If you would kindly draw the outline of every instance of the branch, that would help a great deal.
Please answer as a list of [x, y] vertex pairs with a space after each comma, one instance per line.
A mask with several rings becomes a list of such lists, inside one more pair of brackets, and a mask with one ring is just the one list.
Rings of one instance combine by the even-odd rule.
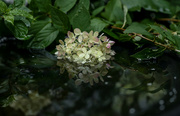
[[[162, 44], [162, 43], [155, 42], [155, 41], [143, 36], [143, 35], [136, 33], [133, 32], [132, 34], [140, 37], [148, 41], [152, 42], [156, 45], [158, 45], [166, 48], [171, 50], [175, 50], [176, 52], [180, 52], [180, 51], [177, 50], [170, 46]], [[123, 31], [125, 31], [125, 29], [113, 26], [110, 26], [114, 29], [117, 29]]]
[[160, 18], [157, 20], [162, 21], [171, 21], [176, 22], [180, 22], [180, 20], [171, 18]]
[[111, 26], [112, 28], [117, 29], [124, 31], [126, 30], [124, 29], [119, 27]]
[[169, 45], [165, 45], [161, 43], [155, 42], [155, 41], [145, 37], [140, 34], [137, 33], [133, 33], [133, 34], [138, 36], [148, 41], [152, 42], [157, 45], [164, 47], [169, 49], [174, 50], [173, 47], [167, 46]]

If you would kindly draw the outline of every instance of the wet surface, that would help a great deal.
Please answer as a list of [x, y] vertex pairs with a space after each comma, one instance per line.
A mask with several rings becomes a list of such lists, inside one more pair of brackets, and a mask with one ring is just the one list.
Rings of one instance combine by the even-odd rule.
[[[101, 65], [96, 68], [89, 66], [77, 66], [77, 65], [67, 61], [56, 60], [55, 56], [45, 50], [29, 50], [17, 48], [10, 44], [0, 46], [0, 70], [1, 74], [0, 83], [0, 102], [1, 104], [0, 115], [5, 116], [12, 116], [16, 115], [21, 116], [27, 115], [28, 116], [90, 116], [132, 116], [164, 115], [176, 113], [180, 101], [179, 98], [180, 87], [179, 83], [180, 71], [179, 73], [180, 65], [180, 61], [178, 57], [173, 54], [167, 53], [157, 59], [153, 59], [144, 61], [130, 58], [130, 50], [115, 46], [114, 49], [116, 53], [114, 60], [108, 62]], [[109, 69], [106, 64], [110, 65]]]

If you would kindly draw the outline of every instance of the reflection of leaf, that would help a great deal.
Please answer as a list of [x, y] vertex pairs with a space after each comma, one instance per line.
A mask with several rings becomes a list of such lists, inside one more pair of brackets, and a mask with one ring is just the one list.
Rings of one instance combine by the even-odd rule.
[[160, 88], [155, 88], [157, 89], [153, 90], [147, 91], [151, 93], [156, 93], [163, 89], [165, 85], [166, 85], [170, 82], [168, 81], [165, 82], [158, 87]]
[[38, 58], [34, 58], [30, 60], [28, 64], [34, 67], [39, 68], [47, 68], [53, 66], [55, 63], [55, 61], [51, 59], [44, 57], [36, 57]]
[[152, 58], [155, 58], [162, 55], [165, 49], [164, 48], [154, 49], [148, 48], [147, 48], [143, 49], [143, 50], [132, 55], [131, 56], [135, 58], [137, 58], [143, 60], [148, 60]]
[[9, 80], [7, 80], [3, 81], [0, 85], [0, 94], [1, 94], [8, 91], [9, 87]]
[[127, 88], [127, 89], [132, 90], [142, 91], [146, 91], [147, 89], [147, 83], [151, 83], [156, 79], [152, 78], [149, 78], [151, 79], [145, 79], [145, 80], [141, 82], [141, 84], [135, 87], [131, 88]]
[[8, 104], [10, 104], [15, 100], [14, 95], [10, 95], [10, 96], [3, 100], [2, 103], [3, 104], [2, 107], [6, 107], [10, 105]]

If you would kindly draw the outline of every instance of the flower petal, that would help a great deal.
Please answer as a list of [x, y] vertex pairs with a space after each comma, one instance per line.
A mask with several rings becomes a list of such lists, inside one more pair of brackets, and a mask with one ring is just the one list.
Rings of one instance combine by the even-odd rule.
[[80, 42], [81, 44], [82, 40], [82, 36], [79, 36], [78, 38], [78, 42]]
[[75, 35], [80, 35], [81, 34], [81, 30], [79, 28], [75, 28], [74, 31]]
[[73, 38], [74, 36], [74, 34], [72, 32], [68, 31], [68, 36], [69, 38]]

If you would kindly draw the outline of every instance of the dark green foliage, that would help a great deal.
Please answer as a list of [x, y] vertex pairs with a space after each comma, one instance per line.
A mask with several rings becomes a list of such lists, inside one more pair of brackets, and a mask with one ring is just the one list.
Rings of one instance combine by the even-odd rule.
[[69, 19], [67, 15], [61, 11], [57, 9], [52, 6], [51, 7], [51, 18], [53, 23], [59, 30], [60, 31], [61, 31], [66, 33], [69, 29], [70, 31], [70, 24]]
[[[180, 15], [180, 2], [171, 0], [111, 0], [107, 1], [101, 0], [97, 1], [83, 0], [32, 0], [27, 3], [23, 0], [15, 0], [14, 3], [9, 5], [2, 1], [0, 1], [0, 27], [5, 28], [5, 30], [0, 29], [0, 36], [5, 36], [9, 33], [15, 37], [20, 40], [26, 40], [27, 47], [39, 49], [45, 48], [51, 45], [51, 47], [55, 46], [59, 39], [63, 39], [67, 32], [77, 28], [81, 29], [81, 31], [85, 31], [89, 32], [91, 30], [101, 32], [105, 32], [110, 38], [118, 40], [120, 42], [128, 42], [132, 43], [138, 47], [131, 51], [135, 54], [135, 49], [138, 49], [144, 47], [146, 53], [149, 49], [152, 53], [152, 57], [156, 57], [161, 55], [165, 50], [159, 50], [155, 53], [151, 50], [155, 45], [158, 50], [161, 47], [168, 50], [172, 50], [179, 53], [180, 46], [179, 37], [180, 32], [180, 28], [179, 24], [180, 20], [179, 13]], [[136, 54], [132, 56], [137, 58], [140, 57]], [[146, 57], [144, 54], [144, 58]]]

